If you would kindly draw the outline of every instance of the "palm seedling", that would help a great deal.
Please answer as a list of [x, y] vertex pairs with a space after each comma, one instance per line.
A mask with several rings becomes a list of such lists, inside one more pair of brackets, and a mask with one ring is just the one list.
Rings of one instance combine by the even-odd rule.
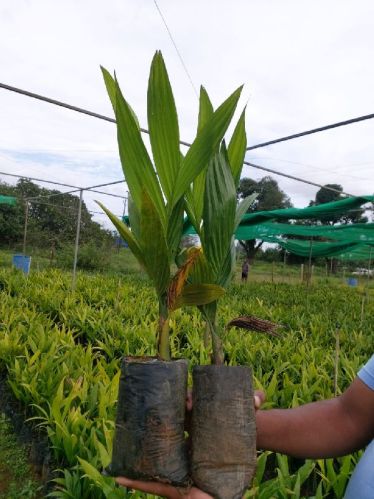
[[[172, 275], [171, 268], [178, 254], [180, 242], [183, 234], [183, 216], [185, 208], [185, 194], [194, 180], [202, 178], [231, 121], [241, 92], [241, 88], [235, 91], [215, 112], [211, 112], [204, 120], [200, 119], [197, 135], [185, 157], [180, 150], [178, 119], [171, 86], [161, 53], [157, 51], [152, 62], [149, 80], [147, 105], [149, 134], [153, 158], [152, 162], [142, 137], [138, 121], [132, 109], [123, 96], [117, 81], [108, 71], [102, 68], [105, 83], [116, 116], [119, 151], [125, 177], [129, 190], [129, 217], [131, 230], [105, 207], [99, 203], [154, 284], [159, 304], [158, 355], [161, 359], [169, 360], [170, 356], [168, 323], [170, 312], [184, 305], [204, 305], [218, 298], [224, 292], [219, 285], [213, 285], [207, 281], [202, 283], [196, 282], [185, 285], [189, 272], [198, 256], [198, 251], [189, 257], [183, 269]], [[204, 100], [205, 93], [201, 92]]]
[[[223, 365], [224, 359], [222, 332], [217, 321], [217, 311], [218, 299], [198, 306], [205, 319], [211, 335], [213, 354], [213, 366], [196, 366], [193, 371], [192, 461], [191, 466], [193, 481], [206, 492], [220, 499], [231, 499], [235, 497], [241, 497], [249, 485], [255, 469], [256, 461], [256, 438], [251, 371], [248, 367]], [[187, 213], [200, 239], [202, 251], [189, 277], [191, 282], [211, 282], [226, 288], [231, 281], [234, 272], [236, 259], [234, 241], [235, 231], [242, 217], [256, 196], [245, 198], [238, 206], [236, 193], [243, 164], [246, 146], [245, 119], [243, 111], [227, 149], [224, 140], [218, 145], [207, 169], [196, 178], [186, 196]], [[208, 96], [203, 89], [200, 101], [199, 126], [204, 126], [204, 121], [215, 115]]]
[[[203, 177], [215, 154], [231, 121], [241, 92], [241, 88], [235, 91], [217, 110], [200, 120], [196, 137], [185, 155], [180, 151], [178, 119], [171, 86], [161, 53], [157, 51], [152, 62], [148, 85], [147, 108], [150, 143], [153, 159], [149, 154], [134, 112], [123, 96], [116, 77], [103, 68], [104, 81], [115, 113], [120, 157], [130, 196], [129, 203], [129, 215], [131, 230], [107, 209], [101, 205], [153, 283], [157, 294], [159, 309], [157, 337], [157, 359], [125, 359], [123, 363], [116, 423], [116, 437], [114, 443], [111, 472], [137, 478], [156, 479], [170, 482], [180, 485], [186, 483], [188, 473], [183, 431], [184, 419], [184, 403], [187, 380], [187, 363], [182, 360], [171, 362], [169, 339], [169, 316], [176, 308], [186, 305], [204, 306], [220, 297], [224, 291], [220, 283], [207, 280], [187, 283], [187, 279], [200, 257], [200, 250], [194, 249], [176, 273], [172, 274], [172, 266], [177, 257], [183, 232], [183, 217], [186, 206], [186, 193], [195, 179]], [[205, 108], [201, 103], [200, 110]]]

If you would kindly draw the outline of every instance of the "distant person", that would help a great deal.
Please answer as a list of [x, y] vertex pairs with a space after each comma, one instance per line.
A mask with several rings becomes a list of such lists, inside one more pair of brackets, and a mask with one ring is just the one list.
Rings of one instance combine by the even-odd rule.
[[[257, 448], [286, 454], [301, 458], [321, 459], [343, 456], [368, 446], [356, 467], [349, 482], [344, 499], [374, 499], [374, 354], [370, 359], [347, 389], [341, 396], [326, 400], [314, 402], [290, 409], [257, 410], [256, 414], [257, 436]], [[178, 489], [170, 485], [132, 480], [119, 476], [116, 480], [121, 485], [173, 499], [208, 499], [212, 497], [193, 486], [190, 490]], [[264, 403], [265, 397], [262, 392], [256, 392], [254, 401], [256, 410]], [[192, 398], [187, 398], [187, 411], [192, 409]]]
[[242, 282], [247, 282], [249, 270], [249, 262], [248, 258], [246, 258], [243, 263], [242, 268], [242, 276], [241, 278]]

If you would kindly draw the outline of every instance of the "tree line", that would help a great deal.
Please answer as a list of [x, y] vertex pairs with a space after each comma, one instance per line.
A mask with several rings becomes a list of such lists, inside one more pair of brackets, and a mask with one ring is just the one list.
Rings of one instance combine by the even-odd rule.
[[[4, 248], [13, 248], [22, 244], [24, 234], [26, 199], [44, 196], [39, 200], [29, 201], [27, 240], [29, 245], [40, 248], [57, 248], [74, 242], [76, 233], [79, 198], [71, 194], [64, 194], [57, 190], [53, 190], [41, 187], [27, 179], [20, 179], [15, 186], [0, 181], [0, 195], [16, 197], [17, 201], [16, 205], [0, 204], [0, 246]], [[104, 229], [96, 222], [92, 220], [92, 216], [83, 200], [82, 204], [80, 242], [84, 244], [93, 241], [98, 244], [106, 244], [114, 241], [113, 233]]]
[[[73, 243], [75, 239], [79, 198], [71, 194], [64, 194], [56, 190], [41, 187], [27, 179], [20, 179], [15, 186], [0, 181], [0, 194], [17, 197], [17, 204], [13, 206], [0, 204], [0, 247], [7, 247], [12, 248], [22, 244], [25, 220], [25, 199], [43, 196], [40, 201], [29, 203], [28, 230], [28, 244], [40, 248], [56, 248]], [[258, 196], [248, 211], [253, 212], [293, 207], [290, 197], [280, 188], [276, 180], [269, 176], [265, 176], [259, 180], [248, 178], [241, 178], [238, 190], [238, 200], [256, 192]], [[92, 243], [99, 245], [114, 243], [114, 233], [104, 229], [96, 222], [92, 221], [92, 216], [83, 201], [82, 205], [80, 241], [82, 245]], [[339, 184], [327, 184], [316, 193], [315, 199], [310, 201], [309, 206], [315, 205], [338, 200], [342, 198], [343, 187]], [[326, 224], [368, 222], [361, 208], [339, 217], [327, 217], [323, 219], [310, 221], [306, 220], [299, 223], [309, 224], [321, 223]], [[239, 242], [247, 258], [252, 261], [260, 250], [262, 246], [262, 241], [253, 240]]]

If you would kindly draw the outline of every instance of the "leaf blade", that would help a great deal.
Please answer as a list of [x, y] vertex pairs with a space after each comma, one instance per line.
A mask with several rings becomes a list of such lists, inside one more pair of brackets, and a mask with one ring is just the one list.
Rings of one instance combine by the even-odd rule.
[[100, 202], [96, 200], [96, 202], [103, 210], [107, 215], [119, 233], [122, 238], [128, 243], [130, 249], [141, 265], [144, 266], [145, 264], [143, 255], [142, 250], [137, 240], [127, 226], [120, 220], [108, 209]]
[[228, 156], [231, 169], [234, 179], [234, 183], [236, 188], [238, 188], [247, 146], [247, 139], [245, 127], [245, 108], [241, 115], [235, 128], [228, 147]]
[[248, 209], [255, 200], [259, 194], [255, 193], [249, 196], [248, 196], [241, 201], [238, 205], [236, 209], [235, 221], [234, 230], [235, 232], [239, 225], [244, 215], [248, 210]]
[[229, 125], [235, 110], [243, 87], [239, 87], [213, 114], [211, 118], [205, 125], [192, 144], [187, 153], [179, 169], [175, 187], [171, 201], [172, 206], [183, 196], [192, 182], [201, 171], [207, 167], [208, 163], [218, 147]]
[[117, 81], [116, 82], [116, 104], [117, 134], [120, 156], [125, 178], [134, 201], [139, 210], [141, 209], [142, 199], [142, 193], [145, 188], [148, 194], [157, 210], [164, 225], [165, 223], [166, 213], [165, 206], [161, 190], [156, 174], [144, 143], [142, 139], [141, 134], [130, 108], [123, 96]]
[[142, 199], [142, 203], [140, 221], [140, 244], [143, 251], [143, 256], [147, 272], [153, 281], [158, 295], [161, 296], [166, 290], [168, 286], [170, 278], [170, 274], [169, 253], [167, 245], [166, 238], [163, 226], [156, 209], [148, 193], [144, 189]]
[[151, 147], [156, 168], [164, 194], [168, 200], [170, 199], [178, 172], [181, 160], [179, 145], [179, 129], [177, 113], [173, 94], [168, 75], [163, 58], [160, 51], [157, 51], [152, 62], [149, 80], [147, 96], [148, 100], [147, 113]]
[[236, 192], [232, 174], [223, 150], [217, 154], [211, 162], [207, 170], [203, 217], [203, 246], [205, 255], [213, 270], [217, 278], [220, 276], [220, 271], [230, 250], [234, 234], [234, 230], [236, 207]]
[[215, 301], [222, 296], [226, 292], [223, 288], [217, 285], [211, 284], [187, 284], [183, 289], [181, 293], [176, 300], [174, 306], [174, 310], [183, 306], [200, 306], [208, 304]]

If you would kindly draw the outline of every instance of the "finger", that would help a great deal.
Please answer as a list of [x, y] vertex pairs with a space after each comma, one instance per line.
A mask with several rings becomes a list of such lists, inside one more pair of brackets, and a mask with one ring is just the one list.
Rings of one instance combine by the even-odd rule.
[[169, 499], [180, 499], [181, 495], [173, 486], [156, 482], [147, 482], [136, 480], [129, 479], [125, 477], [116, 477], [115, 481], [120, 485], [126, 487], [131, 488], [136, 490], [161, 496], [165, 497]]
[[192, 499], [214, 499], [213, 496], [210, 495], [194, 487], [191, 488], [188, 498], [189, 497]]
[[254, 402], [255, 408], [256, 410], [260, 408], [263, 403], [265, 402], [266, 398], [264, 392], [259, 390], [256, 390], [254, 393]]

